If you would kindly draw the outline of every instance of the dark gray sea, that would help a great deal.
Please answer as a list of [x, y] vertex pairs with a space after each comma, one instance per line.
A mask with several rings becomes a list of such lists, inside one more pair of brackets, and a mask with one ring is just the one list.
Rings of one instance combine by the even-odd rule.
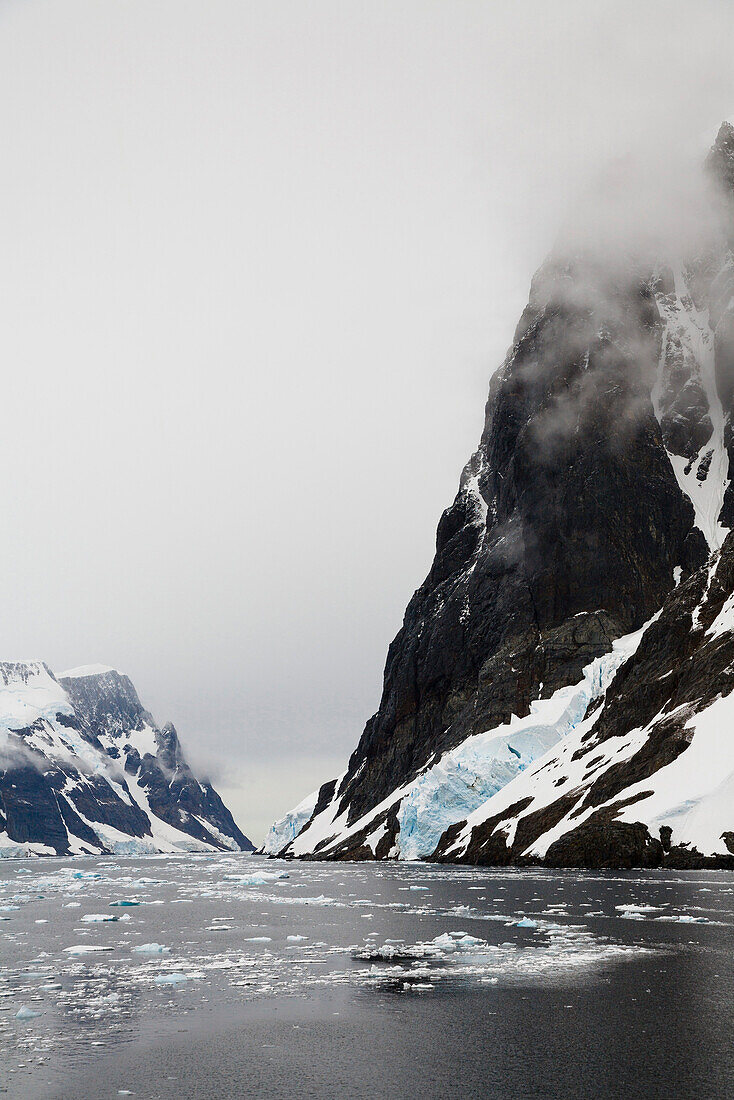
[[229, 856], [2, 861], [0, 869], [0, 1090], [17, 1099], [96, 1100], [119, 1097], [233, 1100], [241, 1098], [490, 1098], [494, 1100], [617, 1098], [728, 1100], [734, 1096], [734, 875], [709, 872], [589, 873], [449, 868], [439, 866], [293, 863]]

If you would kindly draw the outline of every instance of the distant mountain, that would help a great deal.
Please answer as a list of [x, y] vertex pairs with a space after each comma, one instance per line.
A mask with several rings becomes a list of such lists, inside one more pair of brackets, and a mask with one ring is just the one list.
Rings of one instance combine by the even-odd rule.
[[[686, 255], [663, 242], [659, 258], [575, 246], [557, 250], [538, 272], [506, 362], [491, 380], [483, 435], [461, 478], [458, 495], [439, 521], [433, 566], [406, 609], [403, 626], [389, 648], [380, 709], [371, 717], [342, 777], [322, 786], [310, 817], [279, 851], [313, 859], [429, 858], [491, 864], [543, 861], [554, 865], [625, 866], [667, 863], [734, 865], [734, 559], [733, 410], [734, 402], [734, 127], [723, 124], [705, 167], [717, 229]], [[280, 822], [270, 836], [288, 836]]]
[[91, 666], [70, 671], [57, 678], [43, 662], [0, 662], [0, 855], [109, 853], [134, 854], [187, 851], [254, 850], [211, 785], [197, 780], [186, 762], [174, 727], [169, 724], [159, 728], [141, 703], [129, 677], [105, 666]]

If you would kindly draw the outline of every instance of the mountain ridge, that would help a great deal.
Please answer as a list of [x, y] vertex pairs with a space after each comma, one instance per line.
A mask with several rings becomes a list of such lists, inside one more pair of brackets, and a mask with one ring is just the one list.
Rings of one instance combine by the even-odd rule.
[[129, 677], [107, 666], [84, 666], [57, 678], [43, 661], [0, 662], [0, 855], [60, 855], [94, 853], [148, 854], [152, 852], [254, 850], [213, 787], [196, 779], [186, 761], [173, 725], [158, 727], [149, 712], [145, 710]]
[[[695, 255], [647, 260], [629, 253], [555, 252], [539, 269], [507, 359], [491, 379], [481, 443], [463, 470], [456, 499], [439, 520], [434, 561], [429, 574], [408, 605], [401, 630], [389, 647], [380, 707], [367, 724], [343, 777], [321, 788], [312, 816], [281, 853], [316, 858], [423, 858], [466, 858], [443, 836], [437, 847], [404, 846], [409, 799], [417, 816], [436, 811], [448, 788], [472, 810], [446, 825], [447, 831], [480, 811], [489, 821], [496, 790], [479, 807], [471, 803], [504, 753], [508, 790], [534, 762], [536, 749], [552, 756], [575, 729], [548, 726], [520, 751], [509, 728], [552, 699], [584, 683], [587, 670], [629, 636], [646, 637], [668, 601], [719, 554], [734, 520], [732, 405], [734, 396], [734, 267], [730, 213], [734, 190], [734, 128], [722, 125], [702, 175], [716, 182], [710, 198], [717, 213], [721, 195], [726, 215]], [[596, 720], [633, 654], [629, 654], [603, 692], [586, 701]], [[611, 826], [605, 841], [624, 864], [630, 856]], [[461, 747], [474, 745], [483, 736], [484, 755], [469, 762]], [[729, 856], [723, 841], [718, 851], [699, 852], [701, 858]], [[522, 811], [515, 808], [512, 828], [519, 827]], [[715, 673], [728, 688], [723, 668]]]

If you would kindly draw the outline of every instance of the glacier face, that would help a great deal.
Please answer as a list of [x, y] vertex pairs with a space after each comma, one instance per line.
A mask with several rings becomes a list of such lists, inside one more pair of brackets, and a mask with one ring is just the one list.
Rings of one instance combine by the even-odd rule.
[[590, 703], [604, 694], [619, 667], [634, 651], [642, 635], [640, 630], [615, 641], [611, 652], [595, 659], [588, 665], [580, 682], [560, 689], [547, 699], [540, 699], [531, 703], [530, 714], [523, 718], [515, 718], [505, 727], [471, 737], [456, 749], [448, 752], [412, 784], [397, 813], [400, 828], [396, 843], [396, 855], [407, 860], [428, 857], [434, 852], [442, 835], [451, 824], [464, 819], [575, 729], [585, 716]]
[[387, 810], [395, 815], [398, 828], [387, 854], [391, 859], [414, 860], [430, 857], [449, 825], [466, 818], [575, 729], [583, 719], [591, 702], [603, 695], [619, 667], [634, 652], [643, 633], [641, 629], [615, 641], [610, 652], [588, 663], [579, 682], [557, 690], [548, 698], [533, 701], [529, 715], [470, 738], [429, 765], [417, 777], [356, 822], [349, 824], [339, 810], [338, 786], [333, 799], [305, 829], [317, 801], [314, 794], [303, 804], [302, 828], [294, 833], [298, 815], [294, 812], [273, 827], [269, 852], [299, 855], [315, 851], [324, 856], [361, 836], [363, 845], [374, 856], [379, 843], [388, 835], [383, 820]]
[[295, 839], [310, 819], [316, 806], [318, 795], [318, 789], [308, 796], [284, 817], [273, 823], [269, 830], [262, 848], [263, 854], [276, 855]]
[[0, 855], [115, 853], [130, 854], [188, 851], [253, 850], [212, 786], [196, 779], [186, 763], [173, 726], [157, 727], [151, 715], [143, 708], [129, 678], [103, 665], [74, 670], [57, 679], [43, 661], [0, 662]]
[[625, 846], [627, 865], [657, 865], [664, 861], [676, 867], [734, 866], [734, 739], [731, 735], [734, 705], [732, 672], [734, 665], [734, 535], [730, 534], [711, 562], [673, 592], [656, 619], [643, 634], [628, 663], [610, 685], [601, 707], [586, 717], [567, 740], [471, 813], [455, 835], [445, 834], [438, 851], [442, 859], [475, 863], [527, 859], [541, 859], [554, 865], [601, 866], [619, 863], [619, 846]]

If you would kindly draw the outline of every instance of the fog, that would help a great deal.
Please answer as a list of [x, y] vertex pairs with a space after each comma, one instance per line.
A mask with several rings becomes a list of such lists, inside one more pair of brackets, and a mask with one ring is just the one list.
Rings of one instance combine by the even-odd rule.
[[[110, 664], [129, 674], [157, 721], [173, 720], [192, 763], [210, 773], [246, 833], [259, 842], [270, 822], [343, 767], [379, 697], [386, 649], [431, 561], [436, 523], [481, 432], [488, 380], [512, 339], [535, 270], [600, 181], [647, 179], [628, 224], [648, 223], [661, 185], [686, 196], [690, 156], [703, 157], [722, 120], [734, 113], [734, 7], [729, 3], [528, 2], [263, 0], [66, 0], [65, 4], [6, 0], [0, 6], [0, 301], [2, 504], [0, 650], [5, 659], [41, 657], [57, 672], [89, 661]], [[615, 198], [603, 240], [617, 239]]]

